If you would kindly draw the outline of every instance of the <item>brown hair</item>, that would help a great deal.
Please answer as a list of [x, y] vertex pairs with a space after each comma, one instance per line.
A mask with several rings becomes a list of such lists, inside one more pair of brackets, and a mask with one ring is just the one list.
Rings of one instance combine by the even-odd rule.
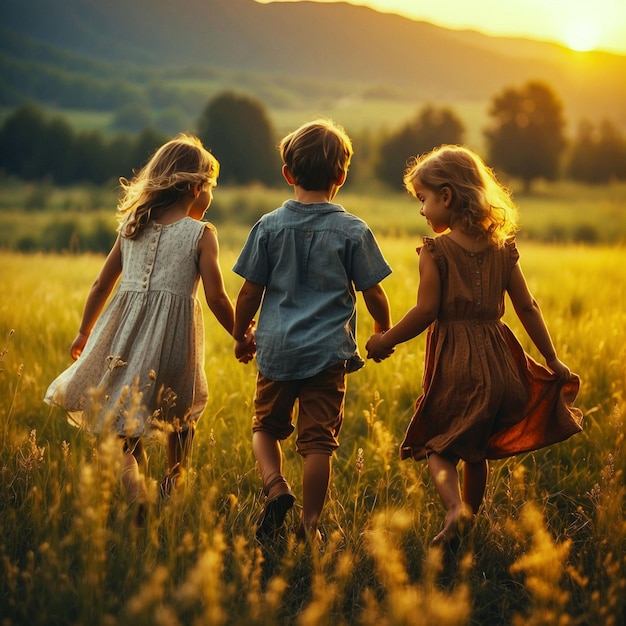
[[351, 140], [342, 127], [327, 119], [322, 118], [305, 124], [283, 138], [279, 146], [280, 155], [284, 163], [293, 177], [296, 184], [306, 190], [312, 191], [327, 190], [333, 186], [341, 175], [347, 172], [353, 153]]

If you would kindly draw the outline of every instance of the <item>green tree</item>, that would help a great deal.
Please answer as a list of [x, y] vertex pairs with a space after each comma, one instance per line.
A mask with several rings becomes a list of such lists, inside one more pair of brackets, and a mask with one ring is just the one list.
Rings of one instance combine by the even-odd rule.
[[523, 180], [526, 190], [530, 190], [533, 180], [540, 178], [551, 180], [558, 178], [560, 158], [566, 145], [564, 134], [564, 121], [561, 103], [550, 87], [540, 82], [530, 81], [520, 89], [508, 88], [494, 98], [489, 113], [493, 121], [492, 126], [485, 130], [489, 153], [489, 160], [491, 165]]
[[280, 169], [279, 160], [275, 145], [276, 141], [274, 130], [262, 103], [251, 97], [230, 92], [224, 92], [208, 103], [198, 121], [198, 135], [206, 147], [212, 151], [220, 162], [220, 180], [226, 183], [243, 184], [258, 182], [270, 185], [279, 182]]
[[401, 188], [403, 172], [406, 168], [410, 158], [419, 155], [443, 144], [457, 144], [462, 142], [465, 129], [462, 123], [450, 108], [438, 108], [428, 105], [418, 112], [416, 116], [380, 144], [377, 172], [378, 178], [386, 184], [393, 188]]
[[40, 144], [41, 174], [52, 178], [55, 183], [65, 185], [73, 182], [76, 177], [76, 161], [75, 144], [76, 136], [74, 130], [64, 118], [58, 116], [51, 119], [46, 125], [42, 135]]
[[566, 171], [567, 176], [575, 180], [591, 183], [596, 183], [601, 181], [601, 173], [598, 168], [596, 160], [597, 152], [597, 141], [593, 124], [587, 119], [583, 119], [579, 124], [576, 137], [572, 144]]
[[46, 178], [58, 184], [67, 184], [75, 179], [75, 160], [74, 156], [75, 134], [71, 126], [60, 115], [48, 120], [41, 109], [35, 105], [28, 103], [17, 108], [6, 120], [0, 132], [0, 167], [8, 173], [26, 180], [40, 180]]
[[567, 175], [572, 179], [594, 184], [626, 179], [626, 143], [618, 127], [611, 120], [603, 119], [597, 128], [588, 120], [582, 120], [579, 125], [577, 135], [572, 146], [567, 167]]
[[132, 168], [138, 170], [145, 165], [156, 150], [160, 146], [167, 140], [161, 133], [152, 128], [146, 128], [135, 139], [131, 157], [132, 161]]
[[598, 153], [597, 158], [601, 168], [605, 175], [604, 180], [608, 181], [613, 180], [626, 180], [626, 142], [619, 128], [611, 120], [605, 119], [600, 122], [599, 127]]
[[42, 110], [34, 104], [28, 103], [19, 107], [7, 117], [0, 133], [0, 168], [10, 174], [26, 180], [33, 180], [42, 177], [41, 142], [47, 124]]
[[[116, 150], [114, 156], [111, 156], [110, 144], [106, 142], [103, 134], [99, 130], [80, 131], [77, 137], [75, 144], [76, 169], [75, 174], [76, 181], [90, 182], [96, 184], [101, 184], [111, 179], [118, 177], [127, 170], [121, 170], [119, 163], [131, 149], [130, 139], [125, 145], [123, 150]], [[115, 143], [116, 139], [111, 142]]]

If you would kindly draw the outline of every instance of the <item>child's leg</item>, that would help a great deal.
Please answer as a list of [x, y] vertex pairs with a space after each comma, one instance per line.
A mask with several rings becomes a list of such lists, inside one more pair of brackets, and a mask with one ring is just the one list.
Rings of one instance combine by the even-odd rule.
[[456, 533], [459, 523], [466, 515], [464, 504], [461, 497], [456, 459], [452, 459], [431, 452], [428, 457], [429, 468], [438, 493], [442, 500], [447, 513], [443, 530], [435, 536], [432, 543], [437, 543], [451, 539]]
[[463, 502], [470, 506], [474, 515], [477, 514], [484, 497], [488, 473], [488, 462], [485, 460], [474, 463], [463, 461]]
[[128, 504], [132, 503], [138, 500], [142, 492], [141, 485], [141, 476], [137, 462], [134, 456], [129, 452], [125, 452], [123, 457], [122, 478], [122, 482], [126, 491]]
[[446, 511], [452, 511], [461, 507], [462, 501], [461, 497], [457, 467], [455, 460], [431, 452], [428, 456], [428, 465], [438, 493], [442, 500]]
[[333, 453], [339, 446], [339, 435], [343, 421], [346, 386], [346, 364], [342, 362], [329, 367], [307, 380], [300, 390], [300, 409], [298, 419], [298, 433], [296, 446], [304, 461], [303, 478], [303, 506], [302, 517], [296, 533], [298, 538], [319, 539], [321, 535], [318, 530], [319, 521], [328, 491]]
[[293, 407], [298, 395], [299, 381], [274, 381], [265, 377], [259, 372], [255, 397], [255, 415], [253, 423], [252, 448], [258, 465], [266, 498], [264, 508], [258, 521], [256, 535], [258, 541], [277, 538], [288, 512], [293, 506], [295, 499], [287, 482], [282, 473], [282, 464], [283, 460], [280, 440], [285, 439], [293, 432], [292, 417]]
[[148, 460], [141, 438], [126, 438], [125, 441], [124, 450], [132, 453], [136, 460], [141, 473], [145, 474], [147, 471]]
[[265, 505], [258, 522], [256, 536], [258, 540], [262, 541], [267, 538], [273, 539], [277, 536], [288, 512], [293, 506], [295, 499], [287, 482], [282, 473], [282, 451], [278, 439], [271, 434], [263, 431], [255, 431], [252, 438], [253, 452], [257, 461], [263, 484], [263, 490], [266, 496]]
[[310, 537], [316, 536], [318, 523], [326, 497], [330, 478], [331, 462], [331, 456], [327, 454], [312, 453], [304, 456], [303, 489], [303, 509], [301, 526], [298, 530], [298, 534]]
[[142, 443], [138, 438], [125, 438], [123, 442], [123, 455], [122, 482], [126, 491], [127, 499], [129, 504], [136, 502], [145, 502], [147, 495], [147, 490], [145, 482], [145, 478], [139, 467], [139, 461], [145, 468], [146, 458]]
[[161, 497], [165, 499], [169, 497], [172, 490], [176, 485], [183, 473], [183, 467], [191, 450], [194, 434], [194, 429], [190, 426], [188, 429], [178, 432], [169, 433], [167, 443], [167, 463], [168, 467], [166, 475], [161, 482], [160, 487]]
[[265, 493], [270, 499], [279, 494], [288, 492], [289, 488], [282, 474], [282, 451], [278, 440], [272, 434], [262, 431], [254, 431], [252, 439], [252, 446], [254, 455], [258, 465]]
[[191, 449], [194, 435], [194, 429], [191, 427], [180, 432], [175, 432], [168, 435], [167, 457], [168, 467], [168, 473], [176, 475], [180, 474], [183, 466]]

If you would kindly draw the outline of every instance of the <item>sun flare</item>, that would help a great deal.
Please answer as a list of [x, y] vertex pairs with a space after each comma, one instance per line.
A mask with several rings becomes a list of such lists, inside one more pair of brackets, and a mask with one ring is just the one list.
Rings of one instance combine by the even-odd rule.
[[567, 23], [564, 35], [564, 39], [567, 46], [573, 50], [581, 52], [590, 51], [596, 49], [601, 39], [600, 28], [590, 20], [586, 21], [578, 19]]

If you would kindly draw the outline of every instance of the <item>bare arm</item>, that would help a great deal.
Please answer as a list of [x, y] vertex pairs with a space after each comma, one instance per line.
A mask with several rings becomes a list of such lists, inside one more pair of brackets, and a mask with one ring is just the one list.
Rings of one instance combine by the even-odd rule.
[[118, 236], [90, 290], [85, 305], [79, 332], [72, 343], [70, 350], [71, 357], [75, 360], [81, 355], [88, 338], [110, 295], [122, 271], [120, 236]]
[[199, 269], [203, 284], [206, 300], [209, 308], [226, 331], [232, 335], [234, 323], [234, 308], [225, 290], [222, 273], [219, 264], [219, 246], [216, 232], [207, 226], [199, 242]]
[[548, 366], [559, 378], [569, 379], [571, 375], [569, 368], [559, 360], [543, 316], [538, 304], [530, 292], [522, 270], [518, 262], [513, 269], [507, 287], [507, 291], [517, 315], [530, 338], [545, 359]]
[[379, 361], [391, 355], [395, 346], [411, 339], [422, 333], [436, 318], [439, 310], [441, 291], [441, 285], [439, 273], [432, 255], [425, 247], [421, 253], [419, 262], [420, 280], [416, 305], [409, 310], [398, 323], [385, 333], [381, 333], [371, 336], [366, 345], [369, 358]]
[[252, 358], [256, 349], [255, 336], [254, 328], [255, 324], [254, 317], [260, 305], [265, 290], [264, 286], [246, 280], [242, 286], [238, 295], [236, 306], [234, 330], [233, 335], [236, 341], [235, 348], [235, 355], [238, 360], [245, 363], [249, 362]]
[[249, 328], [253, 325], [255, 315], [261, 303], [265, 287], [261, 285], [245, 280], [238, 295], [236, 306], [234, 330], [233, 335], [236, 341], [244, 341]]
[[374, 333], [386, 331], [391, 327], [391, 318], [389, 302], [386, 292], [380, 284], [376, 285], [362, 292], [365, 303], [368, 310], [374, 321]]

